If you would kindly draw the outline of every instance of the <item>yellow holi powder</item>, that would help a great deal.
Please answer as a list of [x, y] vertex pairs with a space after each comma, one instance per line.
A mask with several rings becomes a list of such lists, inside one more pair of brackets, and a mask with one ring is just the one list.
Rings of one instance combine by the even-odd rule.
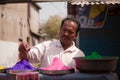
[[2, 66], [0, 66], [0, 69], [6, 69]]

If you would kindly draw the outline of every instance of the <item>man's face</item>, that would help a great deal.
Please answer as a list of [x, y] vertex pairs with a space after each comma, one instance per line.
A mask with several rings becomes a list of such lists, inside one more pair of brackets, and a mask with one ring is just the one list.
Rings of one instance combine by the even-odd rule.
[[71, 45], [73, 40], [75, 39], [77, 35], [76, 30], [77, 32], [77, 24], [75, 22], [68, 20], [66, 20], [63, 25], [60, 29], [60, 34], [59, 32], [60, 38], [62, 45]]

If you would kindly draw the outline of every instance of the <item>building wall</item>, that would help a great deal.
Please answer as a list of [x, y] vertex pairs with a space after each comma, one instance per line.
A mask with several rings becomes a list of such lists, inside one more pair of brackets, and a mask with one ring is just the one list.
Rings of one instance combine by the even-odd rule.
[[0, 39], [0, 66], [3, 66], [9, 68], [15, 65], [16, 61], [17, 63], [19, 59], [18, 58], [18, 44], [14, 42], [8, 41], [1, 41]]
[[[38, 12], [38, 8], [36, 8], [35, 10], [34, 5], [26, 3], [21, 3], [15, 4], [11, 3], [11, 4], [0, 5], [0, 65], [7, 67], [11, 67], [19, 60], [18, 57], [18, 39], [21, 38], [22, 38], [24, 42], [29, 42], [29, 43], [32, 47], [33, 43], [32, 39], [34, 36], [35, 35], [31, 35], [30, 32], [32, 30], [34, 31], [32, 32], [37, 32], [37, 31], [39, 28]], [[36, 37], [35, 40], [37, 41]], [[36, 34], [38, 33], [33, 33]]]
[[39, 14], [39, 9], [33, 5], [29, 5], [30, 14], [29, 15], [30, 29], [31, 33], [35, 34], [37, 36], [33, 36], [32, 34], [31, 38], [33, 42], [33, 46], [34, 45], [39, 43], [39, 37], [40, 39], [39, 34], [38, 32], [40, 27], [39, 20], [39, 16], [38, 18]]
[[[108, 16], [105, 24], [103, 28], [97, 29], [81, 29], [80, 32], [80, 49], [82, 49], [85, 53], [86, 55], [90, 55], [92, 51], [95, 51], [99, 53], [100, 55], [105, 56], [116, 56], [120, 57], [119, 51], [120, 49], [120, 21], [119, 23], [120, 19], [120, 16]], [[117, 63], [116, 71], [120, 79], [120, 60], [118, 60], [118, 65]]]
[[[21, 38], [22, 38], [24, 42], [28, 42], [31, 45], [33, 45], [33, 39], [34, 35], [30, 34], [30, 30], [31, 31], [35, 34], [39, 34], [37, 33], [39, 29], [39, 8], [37, 5], [36, 7], [34, 3], [34, 6], [33, 3], [15, 3], [17, 4], [12, 3], [10, 4], [0, 5], [0, 40], [9, 41], [18, 42], [18, 39]], [[39, 41], [38, 37], [37, 39], [35, 38], [38, 43], [38, 39]]]
[[25, 4], [9, 4], [3, 5], [1, 6], [0, 4], [0, 8], [2, 17], [0, 19], [1, 23], [0, 24], [0, 31], [1, 29], [0, 34], [0, 40], [10, 41], [17, 42], [18, 40], [18, 38], [24, 38], [29, 35], [28, 31], [27, 16], [27, 4], [23, 3]]

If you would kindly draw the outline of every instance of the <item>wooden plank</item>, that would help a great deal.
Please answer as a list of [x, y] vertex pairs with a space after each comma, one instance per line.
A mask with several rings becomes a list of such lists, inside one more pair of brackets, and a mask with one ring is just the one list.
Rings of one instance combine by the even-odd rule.
[[13, 3], [21, 3], [34, 2], [65, 2], [70, 0], [0, 0], [0, 4]]

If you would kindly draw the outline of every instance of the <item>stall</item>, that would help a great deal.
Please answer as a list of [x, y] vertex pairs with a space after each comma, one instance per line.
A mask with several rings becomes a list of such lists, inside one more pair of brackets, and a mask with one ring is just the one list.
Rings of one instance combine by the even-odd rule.
[[[81, 28], [79, 34], [80, 32], [78, 39], [79, 39], [78, 41], [80, 49], [82, 49], [85, 54], [88, 55], [93, 51], [95, 51], [99, 53], [104, 56], [118, 56], [120, 57], [119, 51], [120, 49], [120, 34], [119, 36], [120, 28], [120, 22], [119, 24], [120, 16], [120, 0], [71, 0], [71, 1], [68, 5], [68, 14], [70, 15], [78, 18], [81, 24]], [[119, 59], [116, 71], [119, 77], [120, 75], [120, 61]]]
[[[96, 74], [82, 73], [72, 73], [70, 74], [69, 74], [57, 76], [56, 75], [54, 76], [42, 74], [39, 74], [40, 79], [38, 80], [119, 80], [117, 75], [115, 74], [117, 73], [113, 73], [105, 74], [106, 73], [102, 74]], [[0, 74], [0, 80], [9, 80], [7, 79], [12, 80], [16, 80], [16, 75], [14, 74], [7, 74], [3, 73], [5, 74]], [[23, 78], [22, 80], [24, 80]]]
[[[38, 72], [39, 74], [39, 79], [42, 80], [119, 80], [118, 78], [118, 74], [117, 76], [116, 72], [106, 73], [84, 73], [80, 72], [76, 73], [72, 73], [61, 75], [51, 75], [43, 74]], [[120, 0], [67, 0], [65, 1], [69, 1], [70, 4], [75, 5], [81, 5], [83, 8], [83, 6], [91, 4], [91, 5], [98, 4], [96, 5], [101, 4], [120, 4]], [[99, 34], [99, 36], [97, 40], [101, 38], [100, 33], [102, 33], [102, 30], [104, 29], [100, 29], [104, 26], [101, 27], [101, 26], [98, 28], [97, 29], [92, 26], [92, 27], [89, 28], [92, 28], [96, 29], [96, 31], [90, 30], [92, 29], [88, 29], [88, 26], [86, 27], [83, 26], [82, 31], [83, 33], [80, 34], [83, 36], [79, 36], [81, 37], [81, 41], [79, 42], [83, 41], [83, 43], [85, 43], [85, 44], [83, 44], [80, 43], [82, 49], [86, 54], [88, 50], [89, 52], [89, 49], [91, 50], [93, 49], [91, 49], [92, 47], [90, 46], [88, 47], [91, 47], [91, 48], [87, 49], [86, 47], [87, 43], [87, 42], [86, 38], [87, 39], [90, 37], [88, 36], [87, 35], [87, 34], [82, 35], [84, 32], [88, 31], [88, 33], [91, 33], [100, 32]], [[1, 73], [0, 74], [0, 80], [16, 80], [18, 76], [17, 74]], [[98, 52], [99, 50], [102, 52], [99, 53], [104, 52], [102, 54], [105, 55], [104, 53], [107, 53], [107, 51], [103, 51], [106, 49], [104, 48], [103, 50], [100, 50], [102, 48], [100, 46], [98, 47], [94, 47], [94, 51], [96, 49], [97, 51], [97, 48], [99, 48]], [[120, 45], [118, 44], [113, 44], [112, 47], [116, 52], [116, 48], [115, 50], [113, 47], [114, 45], [117, 49], [117, 50], [119, 49], [120, 49], [118, 46]], [[93, 39], [95, 40], [96, 38], [90, 38], [89, 41], [92, 41]], [[110, 38], [108, 36], [107, 40], [106, 38], [104, 40], [106, 40], [105, 43], [109, 41], [106, 41]], [[118, 39], [116, 35], [116, 37], [112, 36], [113, 37], [117, 39]], [[52, 1], [58, 1], [56, 0], [49, 0]], [[88, 30], [85, 31], [85, 28], [87, 28]], [[88, 35], [92, 35], [92, 37], [95, 35], [90, 34]], [[104, 45], [104, 42], [102, 39], [103, 42], [102, 42], [99, 44], [103, 43]], [[106, 31], [109, 28], [105, 28]], [[115, 31], [118, 31], [118, 29], [115, 29]], [[102, 38], [103, 38], [107, 36], [102, 36]], [[108, 45], [107, 47], [111, 47], [111, 44], [110, 46]], [[7, 1], [9, 2], [11, 0], [6, 0]], [[4, 1], [5, 4], [5, 0], [3, 0], [1, 1]], [[109, 20], [111, 21], [111, 17]], [[112, 30], [108, 30], [108, 32], [110, 31]], [[114, 41], [112, 39], [112, 41], [110, 43]], [[96, 42], [94, 41], [94, 43], [98, 43]], [[89, 44], [91, 43], [93, 42], [89, 42]], [[114, 54], [109, 54], [111, 55], [115, 54], [113, 53]], [[93, 43], [92, 46], [94, 46]], [[118, 54], [114, 55], [117, 56], [117, 55]], [[109, 22], [108, 24], [110, 25]], [[85, 42], [85, 39], [86, 41], [86, 43]], [[12, 0], [14, 1], [16, 0]], [[31, 0], [33, 1], [35, 0]], [[38, 1], [40, 0], [36, 0]], [[117, 34], [116, 32], [115, 34]]]

